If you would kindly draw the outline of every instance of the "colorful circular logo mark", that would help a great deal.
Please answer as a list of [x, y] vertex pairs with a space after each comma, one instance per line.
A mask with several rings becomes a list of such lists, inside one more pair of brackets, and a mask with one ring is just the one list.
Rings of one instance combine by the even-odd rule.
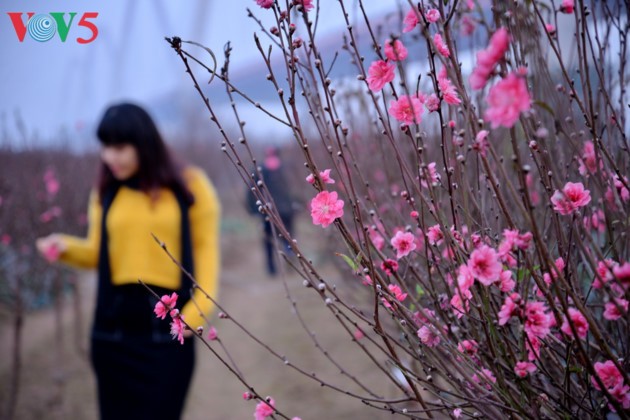
[[36, 41], [41, 42], [45, 42], [49, 40], [54, 36], [57, 31], [57, 26], [55, 20], [50, 16], [46, 14], [39, 14], [34, 16], [29, 19], [27, 29], [30, 37]]

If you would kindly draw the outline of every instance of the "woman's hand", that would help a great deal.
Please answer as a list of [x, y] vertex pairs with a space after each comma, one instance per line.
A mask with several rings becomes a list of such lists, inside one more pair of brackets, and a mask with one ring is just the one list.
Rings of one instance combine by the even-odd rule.
[[36, 241], [36, 246], [40, 254], [49, 262], [55, 262], [59, 257], [65, 250], [66, 246], [62, 239], [60, 235], [56, 234], [52, 234], [46, 237], [38, 238]]

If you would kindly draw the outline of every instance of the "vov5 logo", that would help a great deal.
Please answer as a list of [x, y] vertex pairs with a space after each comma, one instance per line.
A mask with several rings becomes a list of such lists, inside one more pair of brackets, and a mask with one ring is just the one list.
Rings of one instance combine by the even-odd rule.
[[[23, 42], [27, 32], [33, 40], [40, 42], [46, 42], [53, 38], [57, 32], [62, 43], [67, 41], [68, 34], [77, 14], [76, 12], [67, 13], [68, 17], [66, 21], [66, 13], [54, 12], [46, 14], [36, 14], [32, 12], [26, 13], [27, 20], [25, 22], [23, 17], [24, 13], [20, 12], [8, 12], [7, 14], [10, 18], [19, 42]], [[87, 44], [93, 42], [97, 37], [99, 32], [97, 26], [89, 19], [97, 19], [98, 12], [85, 12], [76, 25], [83, 28], [87, 31], [86, 35], [92, 35], [87, 38], [77, 37], [76, 40], [79, 44]]]

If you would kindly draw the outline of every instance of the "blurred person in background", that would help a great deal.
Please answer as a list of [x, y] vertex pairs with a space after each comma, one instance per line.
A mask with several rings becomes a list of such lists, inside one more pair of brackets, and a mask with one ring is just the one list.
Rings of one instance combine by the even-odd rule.
[[[296, 209], [296, 203], [291, 193], [285, 167], [282, 162], [279, 154], [279, 150], [275, 147], [268, 147], [265, 152], [265, 158], [261, 167], [261, 175], [264, 182], [264, 186], [273, 200], [271, 204], [275, 207], [287, 231], [293, 235], [293, 222]], [[273, 230], [278, 234], [277, 229], [272, 229], [272, 224], [266, 215], [259, 212], [256, 203], [257, 200], [250, 188], [247, 194], [247, 207], [250, 214], [255, 214], [261, 216], [262, 221], [263, 239], [263, 245], [266, 261], [267, 274], [274, 277], [277, 273], [277, 254], [275, 248]], [[283, 238], [278, 238], [285, 252], [290, 252], [289, 244]]]
[[[128, 102], [108, 107], [99, 125], [97, 135], [101, 145], [101, 168], [96, 187], [90, 196], [88, 210], [89, 226], [87, 238], [80, 238], [62, 234], [53, 234], [37, 240], [37, 249], [49, 260], [58, 260], [74, 267], [98, 270], [98, 294], [91, 336], [91, 361], [96, 375], [101, 419], [180, 419], [195, 364], [193, 330], [202, 326], [212, 310], [212, 303], [170, 259], [153, 238], [153, 233], [181, 263], [183, 268], [194, 276], [200, 288], [215, 299], [218, 289], [220, 204], [212, 184], [201, 169], [176, 164], [151, 117], [143, 108]], [[158, 316], [158, 299], [139, 283], [139, 279], [149, 286], [168, 306], [161, 320]], [[164, 319], [171, 309], [177, 309], [170, 324]]]

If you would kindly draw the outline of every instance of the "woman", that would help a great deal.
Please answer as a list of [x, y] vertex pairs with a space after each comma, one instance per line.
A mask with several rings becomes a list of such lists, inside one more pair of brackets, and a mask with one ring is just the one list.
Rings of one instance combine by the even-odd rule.
[[[203, 292], [195, 288], [191, 298], [192, 283], [170, 259], [153, 238], [153, 233], [195, 278], [200, 288], [214, 298], [218, 288], [219, 250], [219, 202], [212, 186], [202, 170], [190, 167], [180, 171], [175, 165], [151, 117], [139, 106], [125, 103], [107, 108], [97, 132], [101, 145], [102, 167], [96, 190], [91, 194], [88, 211], [89, 225], [88, 236], [84, 239], [61, 234], [54, 234], [36, 241], [38, 250], [46, 256], [57, 253], [61, 262], [77, 267], [98, 269], [98, 295], [91, 338], [91, 358], [96, 375], [101, 419], [175, 419], [180, 418], [192, 374], [194, 362], [193, 330], [204, 324], [203, 316], [210, 313], [212, 305]], [[153, 311], [158, 299], [137, 281], [142, 279], [158, 296], [178, 294], [177, 306], [184, 321], [192, 330], [185, 331], [183, 345], [172, 339], [169, 323], [154, 316]]]

